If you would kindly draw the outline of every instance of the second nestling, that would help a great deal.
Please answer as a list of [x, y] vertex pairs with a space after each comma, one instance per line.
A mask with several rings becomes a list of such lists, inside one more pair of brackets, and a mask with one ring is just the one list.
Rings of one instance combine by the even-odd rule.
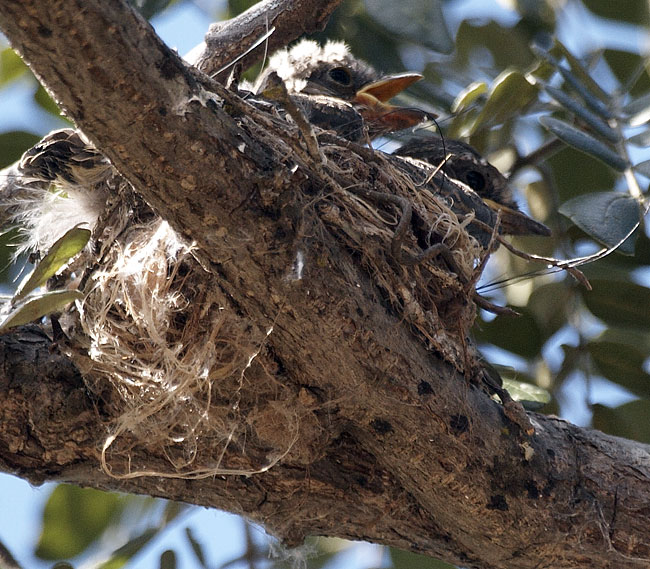
[[[326, 130], [333, 130], [340, 136], [355, 141], [363, 140], [365, 128], [370, 139], [415, 126], [432, 116], [424, 111], [391, 105], [389, 100], [421, 78], [421, 73], [409, 72], [392, 75], [382, 75], [365, 62], [353, 56], [344, 43], [331, 41], [322, 46], [312, 40], [302, 40], [291, 48], [278, 51], [270, 59], [268, 67], [261, 73], [251, 90], [262, 95], [272, 87], [275, 74], [283, 81], [287, 90], [302, 106], [310, 123]], [[550, 229], [543, 224], [530, 218], [519, 210], [505, 176], [469, 145], [460, 141], [432, 136], [418, 138], [397, 149], [396, 155], [422, 160], [444, 172], [448, 177], [465, 185], [475, 192], [494, 210], [500, 212], [502, 232], [516, 235], [550, 235]]]

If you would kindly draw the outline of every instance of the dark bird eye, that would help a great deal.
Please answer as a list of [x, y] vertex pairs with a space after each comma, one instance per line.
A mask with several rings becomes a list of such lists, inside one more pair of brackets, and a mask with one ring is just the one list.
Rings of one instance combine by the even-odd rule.
[[331, 79], [340, 84], [346, 86], [350, 85], [351, 81], [351, 76], [349, 72], [346, 68], [342, 67], [337, 67], [329, 70], [329, 75]]
[[484, 176], [479, 172], [475, 170], [471, 170], [466, 173], [466, 182], [474, 191], [479, 192], [485, 188], [486, 182]]

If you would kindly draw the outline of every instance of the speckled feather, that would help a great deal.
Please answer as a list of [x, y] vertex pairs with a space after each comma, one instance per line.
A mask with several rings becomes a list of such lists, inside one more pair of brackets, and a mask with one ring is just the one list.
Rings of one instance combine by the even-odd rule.
[[[359, 89], [365, 85], [379, 79], [380, 75], [369, 65], [351, 54], [347, 45], [339, 41], [329, 41], [322, 46], [311, 40], [302, 40], [290, 48], [280, 50], [271, 56], [268, 67], [263, 71], [255, 82], [254, 91], [259, 94], [265, 89], [270, 73], [274, 71], [285, 82], [288, 92], [315, 95], [322, 95], [334, 97], [349, 101], [353, 100]], [[349, 83], [345, 85], [332, 79], [331, 72], [342, 68], [349, 78]]]

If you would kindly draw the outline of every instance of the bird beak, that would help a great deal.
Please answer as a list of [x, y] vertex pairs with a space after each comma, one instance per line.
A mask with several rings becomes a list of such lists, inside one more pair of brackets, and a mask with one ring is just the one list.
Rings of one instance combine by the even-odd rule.
[[378, 126], [382, 130], [389, 132], [400, 130], [414, 126], [432, 117], [430, 113], [426, 113], [418, 109], [399, 107], [387, 103], [390, 99], [423, 77], [421, 74], [408, 72], [384, 77], [379, 80], [366, 85], [357, 91], [354, 101], [360, 106], [360, 113], [369, 124]]
[[423, 78], [422, 74], [407, 72], [403, 73], [387, 76], [379, 80], [366, 85], [357, 92], [357, 97], [363, 97], [369, 95], [373, 97], [380, 102], [385, 103], [414, 83]]
[[529, 217], [525, 214], [489, 199], [483, 198], [483, 200], [492, 210], [500, 212], [501, 216], [501, 224], [504, 233], [511, 235], [530, 235], [551, 236], [552, 232], [547, 226]]

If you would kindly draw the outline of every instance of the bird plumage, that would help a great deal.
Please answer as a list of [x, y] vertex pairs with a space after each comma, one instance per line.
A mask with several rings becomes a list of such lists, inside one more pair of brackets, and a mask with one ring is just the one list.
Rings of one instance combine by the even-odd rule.
[[[419, 74], [382, 75], [368, 64], [353, 56], [343, 42], [328, 42], [321, 46], [314, 41], [302, 40], [289, 49], [278, 50], [271, 58], [268, 68], [260, 74], [253, 88], [255, 93], [263, 94], [274, 72], [283, 80], [289, 93], [305, 106], [308, 118], [314, 125], [335, 130], [339, 135], [358, 140], [366, 129], [372, 137], [416, 124], [428, 116], [424, 112], [390, 105], [387, 100], [421, 77]], [[22, 219], [37, 230], [33, 232], [29, 246], [45, 249], [53, 238], [52, 232], [58, 229], [53, 216], [62, 215], [72, 223], [93, 226], [108, 194], [105, 186], [113, 176], [119, 176], [108, 160], [78, 131], [65, 129], [51, 133], [24, 155], [18, 166], [23, 188], [19, 204], [15, 201], [8, 214], [15, 219]], [[470, 146], [458, 141], [431, 138], [407, 143], [396, 154], [424, 160], [434, 166], [440, 165], [449, 177], [464, 183], [490, 204], [495, 204], [502, 212], [503, 232], [549, 234], [548, 228], [519, 212], [505, 177]], [[75, 200], [54, 199], [55, 195], [49, 191], [50, 183], [62, 188], [60, 193]], [[60, 204], [68, 211], [58, 211], [53, 205]], [[36, 190], [35, 184], [41, 184], [46, 191]], [[81, 220], [72, 210], [83, 215]], [[73, 209], [67, 204], [75, 202]]]
[[520, 211], [513, 194], [512, 188], [503, 174], [470, 145], [458, 140], [436, 137], [413, 139], [396, 150], [394, 154], [424, 161], [433, 166], [438, 167], [450, 178], [463, 183], [479, 195], [490, 207], [501, 212], [501, 223], [503, 232], [514, 235], [523, 235], [532, 234], [548, 236], [552, 233], [549, 228]]
[[311, 40], [302, 40], [290, 48], [279, 50], [270, 58], [268, 67], [261, 73], [253, 87], [254, 93], [262, 95], [273, 83], [273, 78], [277, 76], [283, 81], [288, 92], [301, 103], [310, 122], [324, 129], [334, 130], [344, 137], [356, 140], [361, 139], [361, 128], [345, 128], [341, 126], [361, 119], [371, 138], [414, 126], [430, 117], [423, 110], [395, 106], [388, 103], [390, 99], [423, 77], [418, 73], [408, 72], [391, 75], [382, 75], [367, 63], [353, 56], [344, 42], [329, 41], [322, 46]]
[[[267, 69], [260, 74], [253, 90], [261, 95], [269, 85], [273, 72], [283, 80], [288, 92], [299, 98], [311, 123], [326, 129], [334, 130], [341, 136], [354, 140], [361, 139], [362, 128], [359, 123], [360, 118], [371, 138], [413, 126], [428, 118], [423, 111], [388, 105], [388, 100], [422, 76], [415, 73], [383, 76], [367, 63], [353, 56], [344, 42], [329, 41], [322, 46], [312, 40], [302, 40], [290, 48], [278, 51], [270, 59]], [[468, 144], [458, 140], [430, 137], [414, 139], [397, 150], [395, 154], [422, 160], [434, 166], [439, 166], [447, 176], [468, 186], [493, 208], [501, 212], [502, 231], [511, 234], [527, 234], [550, 235], [550, 230], [544, 225], [532, 219], [519, 210], [511, 188], [503, 174]]]
[[329, 41], [322, 46], [312, 40], [302, 40], [291, 48], [279, 50], [270, 57], [268, 67], [261, 73], [255, 83], [254, 91], [259, 94], [265, 90], [270, 75], [273, 71], [283, 80], [288, 92], [294, 94], [321, 95], [334, 97], [351, 102], [362, 87], [379, 79], [379, 75], [370, 65], [351, 55], [348, 46], [342, 41]]

